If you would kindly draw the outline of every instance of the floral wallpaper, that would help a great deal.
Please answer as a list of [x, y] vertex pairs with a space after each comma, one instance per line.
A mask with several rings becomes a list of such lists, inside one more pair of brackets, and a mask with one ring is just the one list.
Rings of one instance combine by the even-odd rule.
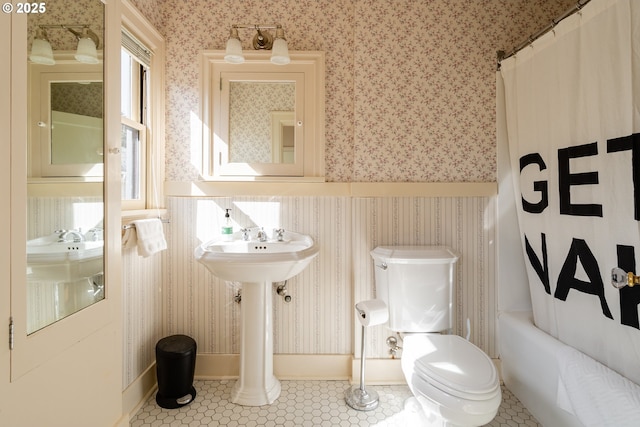
[[86, 84], [73, 82], [69, 83], [59, 82], [51, 83], [51, 109], [53, 110], [93, 117], [103, 118], [103, 86], [102, 82], [93, 82]]
[[[134, 1], [167, 39], [167, 179], [173, 181], [198, 180], [201, 157], [199, 118], [199, 52], [203, 49], [223, 49], [231, 25], [235, 23], [282, 23], [290, 50], [320, 50], [326, 52], [326, 179], [335, 182], [366, 181], [461, 182], [495, 181], [495, 70], [497, 49], [509, 50], [572, 5], [574, 0], [335, 0], [276, 0], [268, 2], [253, 0], [167, 0]], [[253, 33], [248, 30], [240, 30], [243, 48], [249, 48]]]
[[245, 162], [272, 163], [272, 133], [271, 112], [295, 110], [295, 83], [266, 83], [244, 82], [230, 82], [229, 128], [230, 162]]

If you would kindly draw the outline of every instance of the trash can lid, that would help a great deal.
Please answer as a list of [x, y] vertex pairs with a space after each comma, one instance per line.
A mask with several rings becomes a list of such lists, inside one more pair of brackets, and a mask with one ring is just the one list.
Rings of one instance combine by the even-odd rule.
[[197, 347], [195, 340], [189, 336], [183, 335], [173, 335], [160, 339], [156, 346], [156, 352], [161, 353], [167, 356], [172, 356], [177, 357], [186, 355], [196, 351]]

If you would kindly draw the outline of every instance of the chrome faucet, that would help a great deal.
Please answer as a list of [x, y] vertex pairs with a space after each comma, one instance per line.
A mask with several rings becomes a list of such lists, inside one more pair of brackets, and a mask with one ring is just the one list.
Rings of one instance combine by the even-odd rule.
[[265, 242], [268, 240], [267, 233], [261, 227], [257, 234], [257, 239], [261, 242]]
[[84, 237], [80, 231], [72, 230], [56, 230], [55, 233], [58, 233], [58, 242], [72, 242], [76, 243], [85, 241]]

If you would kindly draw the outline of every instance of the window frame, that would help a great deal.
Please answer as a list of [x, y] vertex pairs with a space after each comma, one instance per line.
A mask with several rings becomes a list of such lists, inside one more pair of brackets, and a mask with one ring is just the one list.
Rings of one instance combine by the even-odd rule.
[[[145, 129], [144, 136], [141, 132], [141, 141], [144, 137], [146, 164], [143, 180], [145, 197], [142, 201], [137, 200], [133, 201], [122, 200], [122, 215], [125, 220], [135, 217], [158, 216], [158, 210], [164, 210], [164, 166], [165, 138], [164, 127], [165, 105], [165, 65], [166, 51], [164, 38], [153, 26], [128, 0], [122, 0], [122, 28], [142, 43], [152, 52], [146, 84], [148, 94], [146, 98], [146, 105], [143, 105], [142, 120]], [[132, 125], [127, 121], [127, 127]]]
[[[123, 116], [121, 119], [121, 126], [138, 131], [138, 138], [140, 158], [138, 168], [140, 170], [140, 174], [138, 178], [139, 182], [139, 186], [140, 198], [136, 199], [122, 199], [121, 203], [124, 210], [139, 209], [144, 209], [146, 208], [145, 204], [147, 199], [147, 184], [148, 170], [147, 172], [148, 154], [149, 150], [146, 141], [147, 129], [146, 125], [135, 120], [132, 120]], [[120, 155], [125, 155], [122, 151]]]

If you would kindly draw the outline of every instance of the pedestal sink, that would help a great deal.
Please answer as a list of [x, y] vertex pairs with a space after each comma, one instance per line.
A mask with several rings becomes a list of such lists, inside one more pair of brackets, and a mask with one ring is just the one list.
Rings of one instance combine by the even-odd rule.
[[103, 254], [104, 240], [73, 242], [56, 240], [55, 235], [51, 235], [27, 241], [27, 279], [32, 280], [45, 280], [57, 282], [72, 282], [90, 277], [103, 272]]
[[255, 239], [244, 241], [241, 233], [234, 233], [232, 241], [211, 241], [198, 246], [195, 251], [196, 260], [204, 264], [215, 276], [227, 281], [242, 282], [240, 375], [233, 389], [231, 402], [247, 406], [260, 406], [273, 403], [280, 395], [280, 383], [273, 373], [273, 327], [272, 316], [273, 282], [285, 281], [303, 271], [320, 250], [311, 237], [293, 232], [285, 232], [281, 240], [259, 241]]

